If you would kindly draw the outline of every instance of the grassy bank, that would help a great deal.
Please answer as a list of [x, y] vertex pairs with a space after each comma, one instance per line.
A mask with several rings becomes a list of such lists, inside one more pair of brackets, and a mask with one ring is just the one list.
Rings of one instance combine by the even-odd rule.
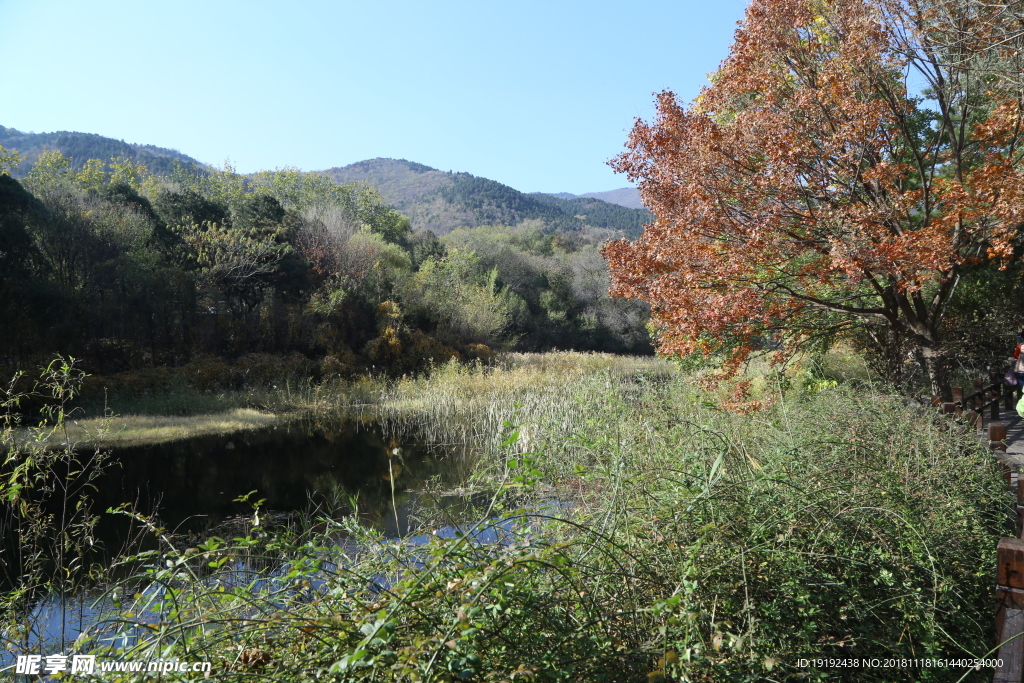
[[465, 366], [455, 362], [435, 367], [429, 375], [393, 378], [380, 375], [316, 382], [297, 374], [266, 375], [258, 382], [238, 389], [219, 381], [232, 376], [225, 371], [219, 375], [189, 367], [176, 370], [159, 369], [129, 376], [87, 377], [85, 391], [66, 421], [72, 442], [107, 447], [150, 444], [213, 434], [224, 434], [274, 425], [303, 414], [351, 415], [384, 422], [393, 430], [426, 430], [432, 438], [467, 443], [484, 434], [494, 435], [503, 420], [511, 416], [511, 411], [496, 409], [525, 403], [530, 411], [538, 401], [557, 406], [556, 391], [567, 391], [579, 378], [595, 373], [607, 373], [614, 378], [643, 375], [666, 376], [673, 371], [669, 363], [658, 359], [595, 353], [559, 352], [547, 354], [504, 353], [494, 364]]
[[[991, 590], [995, 545], [1010, 520], [1010, 502], [991, 458], [972, 435], [894, 397], [832, 385], [794, 391], [767, 411], [745, 415], [722, 412], [686, 379], [657, 361], [565, 356], [525, 357], [497, 369], [445, 367], [429, 378], [350, 386], [347, 393], [309, 393], [306, 407], [354, 406], [380, 414], [397, 429], [418, 428], [463, 460], [470, 486], [486, 499], [475, 526], [452, 527], [439, 518], [417, 544], [387, 542], [351, 520], [309, 519], [308, 532], [291, 537], [256, 531], [247, 538], [164, 552], [142, 581], [151, 587], [125, 603], [113, 629], [139, 637], [131, 651], [96, 649], [99, 655], [212, 660], [216, 680], [601, 681], [747, 681], [762, 680], [953, 681], [990, 679], [991, 672], [919, 667], [850, 670], [800, 667], [799, 659], [866, 657], [982, 657], [992, 646]], [[278, 569], [272, 580], [239, 574], [237, 560], [258, 555]]]
[[91, 418], [67, 421], [66, 433], [50, 433], [47, 440], [62, 445], [68, 440], [81, 446], [120, 447], [156, 444], [210, 435], [227, 434], [272, 426], [284, 420], [287, 416], [246, 408], [236, 408], [228, 411], [192, 416], [131, 415], [102, 418]]

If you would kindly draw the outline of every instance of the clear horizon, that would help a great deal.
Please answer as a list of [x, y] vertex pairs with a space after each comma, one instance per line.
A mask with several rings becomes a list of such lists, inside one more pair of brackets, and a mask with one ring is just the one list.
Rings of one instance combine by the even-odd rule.
[[285, 5], [277, 2], [145, 3], [109, 0], [86, 4], [65, 0], [0, 3], [0, 31], [9, 55], [18, 55], [18, 68], [6, 70], [0, 124], [26, 132], [76, 131], [175, 149], [211, 165], [230, 161], [241, 173], [290, 166], [317, 171], [377, 157], [405, 159], [443, 170], [464, 171], [528, 192], [601, 192], [630, 185], [604, 163], [622, 151], [634, 119], [651, 117], [654, 93], [669, 88], [686, 100], [694, 98], [726, 54], [746, 3], [737, 0], [719, 4], [649, 2], [637, 13], [635, 4], [616, 2], [544, 4], [531, 0], [513, 6], [456, 1], [430, 7], [413, 1], [364, 4], [318, 1]]

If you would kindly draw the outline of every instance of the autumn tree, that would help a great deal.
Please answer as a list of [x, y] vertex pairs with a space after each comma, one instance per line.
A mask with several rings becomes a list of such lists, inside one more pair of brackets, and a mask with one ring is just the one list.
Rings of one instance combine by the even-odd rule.
[[987, 263], [1003, 266], [1017, 257], [1018, 233], [1024, 219], [1024, 179], [1021, 175], [1021, 87], [986, 68], [999, 35], [987, 30], [993, 23], [967, 3], [888, 0], [752, 0], [728, 56], [696, 101], [684, 106], [671, 91], [659, 94], [654, 122], [636, 121], [625, 152], [611, 163], [635, 181], [656, 219], [635, 242], [613, 241], [604, 250], [613, 277], [612, 294], [649, 301], [663, 353], [684, 355], [728, 350], [726, 368], [736, 368], [756, 348], [774, 348], [782, 358], [817, 339], [859, 329], [877, 337], [901, 338], [925, 368], [935, 393], [949, 396], [942, 323], [965, 269]]

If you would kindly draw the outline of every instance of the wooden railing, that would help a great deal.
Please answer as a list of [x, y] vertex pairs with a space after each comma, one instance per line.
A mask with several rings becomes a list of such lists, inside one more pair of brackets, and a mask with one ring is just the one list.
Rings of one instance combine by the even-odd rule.
[[1007, 425], [1000, 421], [1001, 404], [1008, 411], [1014, 410], [1017, 391], [1004, 386], [1001, 375], [993, 373], [987, 386], [981, 378], [973, 380], [973, 393], [965, 395], [963, 387], [953, 388], [953, 402], [941, 402], [942, 412], [946, 414], [965, 415], [970, 423], [978, 429], [982, 428], [986, 410], [990, 420], [987, 431], [987, 440], [1010, 487], [1016, 486], [1016, 535], [1012, 538], [1004, 538], [999, 541], [997, 551], [996, 590], [996, 642], [999, 650], [995, 658], [998, 663], [994, 676], [994, 683], [1021, 683], [1024, 670], [1024, 539], [1024, 474], [1019, 474], [1015, 483], [1014, 476], [1015, 465], [1007, 455]]
[[990, 413], [990, 419], [994, 421], [998, 420], [1000, 416], [1000, 401], [1004, 402], [1006, 410], [1013, 410], [1014, 404], [1015, 392], [1004, 386], [1001, 375], [994, 373], [990, 376], [991, 385], [984, 385], [984, 380], [980, 378], [973, 380], [974, 392], [965, 396], [963, 387], [953, 387], [953, 401], [941, 403], [943, 412], [949, 414], [967, 414], [976, 428], [981, 428], [983, 415], [987, 409]]

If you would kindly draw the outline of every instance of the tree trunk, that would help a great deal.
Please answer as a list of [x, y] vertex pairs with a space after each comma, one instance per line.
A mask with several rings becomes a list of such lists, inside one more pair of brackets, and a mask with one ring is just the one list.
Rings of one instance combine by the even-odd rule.
[[930, 381], [932, 394], [940, 396], [942, 401], [953, 401], [952, 392], [949, 380], [946, 359], [935, 347], [921, 347], [921, 353], [922, 363]]

